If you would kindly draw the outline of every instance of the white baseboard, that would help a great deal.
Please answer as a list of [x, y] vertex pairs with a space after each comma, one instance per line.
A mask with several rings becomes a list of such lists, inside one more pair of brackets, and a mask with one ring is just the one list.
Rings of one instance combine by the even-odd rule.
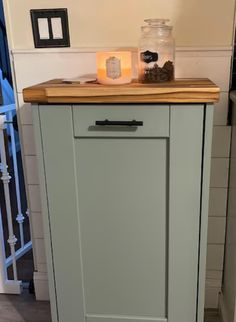
[[49, 292], [48, 281], [47, 273], [43, 272], [34, 272], [34, 283], [36, 300], [39, 301], [48, 301], [50, 300], [49, 296]]
[[[26, 48], [24, 49], [12, 49], [11, 52], [13, 55], [22, 54], [36, 54], [41, 53], [39, 54], [52, 53], [95, 53], [101, 51], [115, 51], [120, 50], [120, 48], [114, 47], [70, 47], [68, 48], [46, 48], [34, 49], [36, 48], [30, 49]], [[183, 47], [177, 46], [176, 48], [176, 52], [207, 52], [208, 54], [213, 52], [214, 53], [219, 53], [220, 52], [224, 55], [231, 55], [233, 49], [231, 46], [205, 47], [196, 47], [188, 46]], [[125, 50], [133, 52], [137, 52], [139, 48], [135, 47], [123, 47], [122, 50]]]
[[219, 305], [219, 292], [220, 294], [221, 287], [208, 287], [206, 282], [205, 297], [205, 308], [208, 309], [217, 309]]
[[221, 322], [230, 322], [228, 318], [228, 316], [224, 301], [224, 297], [222, 293], [221, 292], [219, 299], [219, 309], [221, 318]]

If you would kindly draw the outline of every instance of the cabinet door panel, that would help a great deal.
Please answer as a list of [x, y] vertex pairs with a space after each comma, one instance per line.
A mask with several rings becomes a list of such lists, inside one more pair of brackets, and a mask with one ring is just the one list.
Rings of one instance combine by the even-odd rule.
[[76, 139], [75, 144], [78, 188], [79, 219], [81, 231], [81, 239], [85, 297], [86, 314], [146, 317], [161, 318], [166, 318], [166, 228], [167, 157], [167, 139], [118, 139]]

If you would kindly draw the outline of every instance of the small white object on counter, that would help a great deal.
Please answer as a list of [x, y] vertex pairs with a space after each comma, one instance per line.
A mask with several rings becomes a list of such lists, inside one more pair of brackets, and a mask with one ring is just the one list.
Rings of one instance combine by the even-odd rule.
[[83, 77], [70, 78], [66, 78], [61, 81], [64, 83], [74, 83], [83, 84], [87, 83], [96, 82], [96, 77], [92, 78], [94, 77], [90, 77], [82, 76]]

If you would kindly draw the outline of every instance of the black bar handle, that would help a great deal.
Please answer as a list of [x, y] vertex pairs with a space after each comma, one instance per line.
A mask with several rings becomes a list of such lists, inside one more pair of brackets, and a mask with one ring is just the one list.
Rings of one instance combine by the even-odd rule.
[[143, 121], [138, 121], [134, 120], [130, 121], [111, 121], [107, 119], [103, 120], [105, 121], [96, 121], [95, 124], [97, 126], [132, 126], [134, 127], [143, 126]]

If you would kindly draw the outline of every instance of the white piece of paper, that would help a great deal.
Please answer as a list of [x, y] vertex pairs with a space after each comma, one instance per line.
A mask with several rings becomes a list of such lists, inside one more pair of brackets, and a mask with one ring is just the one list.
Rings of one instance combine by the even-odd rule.
[[40, 39], [50, 39], [49, 31], [48, 20], [47, 18], [38, 18], [38, 23], [39, 33]]
[[95, 82], [96, 80], [96, 78], [89, 77], [85, 77], [81, 76], [83, 77], [70, 78], [66, 78], [62, 80], [62, 82], [69, 83], [77, 83], [84, 84], [88, 82]]

